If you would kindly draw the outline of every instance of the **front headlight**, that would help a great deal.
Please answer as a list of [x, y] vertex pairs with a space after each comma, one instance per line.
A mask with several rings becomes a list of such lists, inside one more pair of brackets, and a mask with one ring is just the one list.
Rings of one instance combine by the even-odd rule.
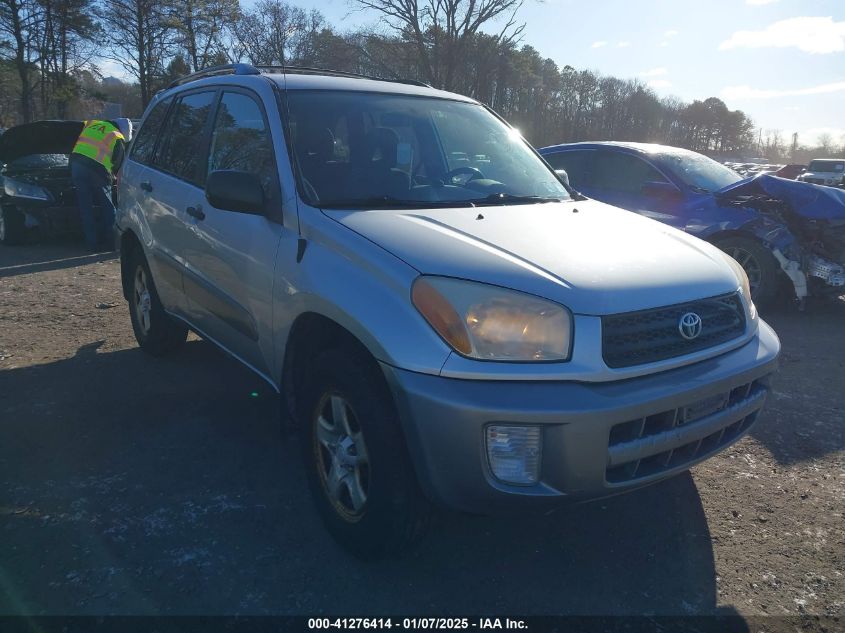
[[47, 191], [38, 186], [4, 177], [3, 184], [6, 195], [13, 197], [44, 201], [48, 201], [52, 198]]
[[412, 287], [412, 301], [421, 314], [441, 337], [457, 352], [475, 359], [505, 361], [562, 361], [569, 359], [572, 336], [572, 316], [564, 306], [534, 296], [486, 284], [442, 277], [419, 277]]
[[748, 316], [750, 320], [754, 320], [757, 316], [756, 307], [753, 303], [749, 279], [746, 272], [740, 264], [732, 257], [726, 253], [722, 253], [728, 263], [734, 271], [738, 281], [740, 291], [745, 297], [749, 312]]

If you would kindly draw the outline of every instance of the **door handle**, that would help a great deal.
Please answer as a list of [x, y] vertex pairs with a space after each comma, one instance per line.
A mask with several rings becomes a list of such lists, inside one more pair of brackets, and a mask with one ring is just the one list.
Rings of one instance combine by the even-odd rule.
[[187, 207], [186, 212], [192, 217], [198, 220], [204, 220], [206, 216], [202, 209], [199, 205], [195, 207], [191, 206]]
[[153, 188], [150, 182], [148, 181], [142, 181], [140, 184], [141, 189], [147, 192], [152, 192]]

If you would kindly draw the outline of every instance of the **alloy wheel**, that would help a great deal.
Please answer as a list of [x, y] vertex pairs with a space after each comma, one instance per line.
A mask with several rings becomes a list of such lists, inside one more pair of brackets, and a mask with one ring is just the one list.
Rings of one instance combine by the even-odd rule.
[[759, 288], [762, 282], [763, 273], [762, 268], [756, 257], [748, 251], [739, 247], [730, 247], [726, 252], [742, 266], [748, 277], [752, 297], [756, 295]]
[[313, 419], [313, 447], [318, 473], [324, 492], [337, 513], [346, 521], [356, 522], [363, 516], [369, 491], [370, 481], [369, 456], [361, 427], [349, 402], [339, 394], [331, 392], [323, 394], [316, 408]]
[[139, 265], [136, 270], [134, 282], [134, 307], [138, 323], [140, 326], [144, 335], [149, 333], [151, 325], [151, 297], [146, 273], [143, 267]]

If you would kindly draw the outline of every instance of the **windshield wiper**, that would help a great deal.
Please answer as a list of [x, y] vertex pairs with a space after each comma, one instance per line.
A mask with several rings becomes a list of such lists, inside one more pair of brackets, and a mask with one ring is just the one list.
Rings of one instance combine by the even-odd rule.
[[555, 197], [527, 196], [516, 195], [505, 193], [494, 193], [480, 199], [472, 199], [467, 201], [476, 206], [489, 206], [501, 204], [529, 204], [553, 202], [560, 202], [564, 199]]
[[436, 201], [410, 200], [396, 198], [386, 195], [367, 198], [360, 198], [336, 200], [332, 200], [325, 202], [318, 202], [315, 206], [326, 209], [358, 209], [425, 208], [471, 206], [470, 201], [460, 200]]

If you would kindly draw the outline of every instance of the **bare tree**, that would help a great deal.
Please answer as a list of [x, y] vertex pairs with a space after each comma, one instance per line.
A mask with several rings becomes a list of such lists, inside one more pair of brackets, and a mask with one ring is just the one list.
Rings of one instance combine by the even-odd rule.
[[324, 17], [317, 11], [307, 12], [282, 0], [260, 0], [251, 11], [245, 11], [231, 27], [231, 34], [234, 50], [230, 55], [236, 62], [243, 58], [251, 63], [261, 65], [271, 65], [296, 64], [309, 65], [313, 63], [316, 49], [316, 38], [325, 25]]
[[191, 70], [195, 71], [214, 64], [223, 50], [222, 38], [225, 26], [236, 21], [239, 15], [239, 0], [175, 0], [172, 24], [177, 34], [178, 43], [187, 55]]
[[825, 132], [818, 135], [817, 140], [817, 144], [820, 151], [826, 156], [833, 155], [834, 151], [833, 138], [831, 134], [827, 132]]
[[19, 110], [24, 123], [31, 121], [33, 116], [33, 66], [39, 62], [37, 42], [38, 33], [43, 25], [43, 9], [35, 0], [0, 0], [0, 43], [9, 50], [19, 79], [20, 89]]
[[443, 89], [453, 89], [457, 72], [463, 62], [471, 41], [483, 26], [504, 17], [504, 23], [495, 38], [498, 42], [509, 43], [518, 39], [524, 28], [524, 24], [517, 24], [514, 18], [524, 0], [349, 0], [354, 5], [379, 12], [386, 18], [389, 25], [415, 46], [424, 80]]
[[165, 61], [169, 58], [172, 48], [173, 23], [172, 18], [172, 7], [157, 0], [102, 0], [98, 13], [103, 27], [104, 38], [109, 50], [108, 56], [119, 63], [130, 74], [138, 80], [143, 107], [148, 104], [154, 93], [155, 81], [164, 74]]

